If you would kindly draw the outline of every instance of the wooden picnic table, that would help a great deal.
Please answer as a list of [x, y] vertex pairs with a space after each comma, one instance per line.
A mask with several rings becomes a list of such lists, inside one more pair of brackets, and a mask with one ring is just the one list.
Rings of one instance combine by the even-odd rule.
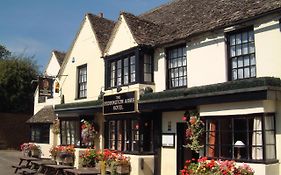
[[44, 166], [46, 169], [44, 173], [46, 175], [52, 171], [52, 170], [55, 171], [55, 175], [64, 174], [63, 170], [66, 169], [71, 169], [75, 168], [73, 166], [63, 165], [44, 165]]
[[[25, 168], [30, 166], [30, 162], [32, 161], [39, 160], [39, 159], [34, 157], [22, 156], [24, 157], [20, 157], [20, 161], [19, 161], [18, 165], [11, 166], [14, 168], [15, 168], [14, 174], [15, 172], [16, 174], [18, 170], [22, 168]], [[26, 164], [23, 164], [24, 163]]]
[[98, 169], [94, 167], [92, 168], [87, 168], [71, 169], [64, 169], [64, 171], [66, 175], [72, 174], [73, 175], [96, 175], [100, 174], [100, 169]]

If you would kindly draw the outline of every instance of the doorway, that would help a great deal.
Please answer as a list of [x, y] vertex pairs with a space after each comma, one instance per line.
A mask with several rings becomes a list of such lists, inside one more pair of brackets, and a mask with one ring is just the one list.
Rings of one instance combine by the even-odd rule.
[[179, 174], [180, 170], [183, 169], [184, 165], [186, 160], [191, 160], [192, 158], [192, 151], [189, 149], [182, 146], [186, 144], [186, 139], [185, 132], [186, 134], [187, 124], [185, 123], [177, 123], [177, 147], [177, 173], [175, 174]]

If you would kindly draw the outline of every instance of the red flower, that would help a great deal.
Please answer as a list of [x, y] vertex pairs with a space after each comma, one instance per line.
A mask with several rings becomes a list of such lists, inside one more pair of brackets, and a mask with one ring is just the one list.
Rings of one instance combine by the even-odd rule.
[[186, 116], [183, 116], [182, 119], [184, 121], [186, 121], [187, 120]]

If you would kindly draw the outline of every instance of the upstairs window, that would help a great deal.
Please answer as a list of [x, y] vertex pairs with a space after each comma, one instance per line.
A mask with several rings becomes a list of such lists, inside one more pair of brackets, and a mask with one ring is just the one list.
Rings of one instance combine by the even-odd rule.
[[144, 82], [152, 82], [152, 72], [153, 74], [152, 69], [152, 57], [149, 55], [145, 54], [144, 57]]
[[135, 56], [133, 55], [124, 58], [112, 61], [111, 60], [110, 67], [111, 72], [110, 75], [110, 87], [114, 87], [124, 85], [135, 82], [137, 80], [135, 79], [136, 75]]
[[122, 52], [114, 55], [107, 56], [105, 59], [105, 85], [106, 89], [110, 89], [115, 88], [119, 86], [126, 86], [138, 83], [143, 84], [151, 84], [153, 81], [153, 51], [151, 48], [143, 47], [137, 47]]
[[78, 98], [86, 98], [87, 96], [87, 66], [85, 65], [78, 67]]
[[255, 50], [254, 33], [253, 29], [249, 29], [241, 31], [238, 32], [230, 33], [228, 37], [228, 47], [229, 53], [228, 51], [229, 63], [229, 79], [232, 80], [244, 79], [247, 78], [256, 77], [256, 65]]
[[186, 50], [186, 46], [180, 46], [178, 47], [174, 47], [167, 50], [167, 64], [168, 70], [168, 80], [167, 85], [169, 89], [175, 88], [186, 87], [187, 85], [187, 69]]

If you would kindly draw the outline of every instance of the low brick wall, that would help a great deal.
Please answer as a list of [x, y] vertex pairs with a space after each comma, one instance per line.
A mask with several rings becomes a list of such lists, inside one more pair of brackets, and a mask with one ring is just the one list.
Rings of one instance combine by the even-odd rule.
[[28, 142], [30, 133], [30, 128], [25, 122], [33, 115], [31, 114], [26, 114], [4, 113], [0, 113], [0, 148], [3, 149], [9, 148], [10, 149], [19, 149], [19, 145], [23, 143], [24, 142]]

